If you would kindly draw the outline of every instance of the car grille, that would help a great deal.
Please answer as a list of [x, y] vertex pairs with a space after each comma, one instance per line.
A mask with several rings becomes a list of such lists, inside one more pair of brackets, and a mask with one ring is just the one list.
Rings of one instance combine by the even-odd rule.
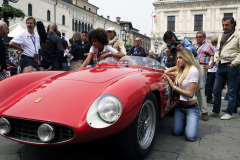
[[74, 137], [74, 132], [71, 128], [61, 125], [53, 123], [44, 122], [38, 121], [29, 120], [6, 117], [4, 117], [8, 120], [9, 120], [11, 127], [11, 131], [6, 135], [5, 136], [21, 141], [26, 142], [42, 144], [47, 142], [41, 141], [38, 137], [37, 132], [38, 128], [41, 124], [46, 123], [54, 127], [54, 130], [55, 136], [53, 140], [47, 143], [47, 144], [51, 144], [63, 142], [68, 141]]

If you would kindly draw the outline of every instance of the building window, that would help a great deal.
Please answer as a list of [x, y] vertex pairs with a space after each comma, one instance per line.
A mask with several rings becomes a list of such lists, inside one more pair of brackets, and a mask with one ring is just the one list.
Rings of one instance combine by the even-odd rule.
[[65, 34], [66, 33], [62, 32], [62, 39], [65, 40]]
[[50, 12], [51, 11], [47, 10], [47, 21], [50, 21]]
[[89, 12], [91, 12], [91, 8], [89, 8]]
[[233, 17], [233, 13], [224, 13], [224, 17], [228, 17], [226, 18], [230, 17]]
[[203, 15], [195, 15], [194, 27], [194, 31], [198, 31], [203, 30]]
[[62, 25], [65, 25], [65, 16], [63, 14], [62, 19]]
[[170, 31], [175, 31], [175, 16], [168, 16], [168, 25], [167, 30]]
[[72, 31], [74, 31], [74, 19], [72, 19]]
[[82, 31], [81, 24], [80, 20], [78, 24], [79, 31], [81, 34]]
[[78, 28], [78, 23], [76, 19], [75, 24], [75, 31], [79, 31], [77, 30]]
[[90, 25], [88, 23], [88, 33], [90, 30]]
[[85, 23], [85, 31], [88, 31], [87, 23]]
[[32, 5], [30, 4], [28, 4], [28, 16], [32, 16]]
[[82, 31], [86, 31], [84, 27], [84, 25], [85, 27], [84, 22], [82, 22]]
[[86, 10], [86, 6], [84, 6], [85, 11]]

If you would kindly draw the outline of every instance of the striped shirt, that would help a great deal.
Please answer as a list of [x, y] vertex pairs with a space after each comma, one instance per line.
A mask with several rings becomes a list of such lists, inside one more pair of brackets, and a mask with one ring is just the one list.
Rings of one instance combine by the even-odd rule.
[[197, 53], [197, 58], [200, 64], [208, 64], [210, 60], [211, 56], [213, 56], [215, 52], [215, 50], [213, 46], [209, 43], [205, 41], [204, 40], [202, 44], [197, 43], [196, 45], [195, 43], [195, 45]]

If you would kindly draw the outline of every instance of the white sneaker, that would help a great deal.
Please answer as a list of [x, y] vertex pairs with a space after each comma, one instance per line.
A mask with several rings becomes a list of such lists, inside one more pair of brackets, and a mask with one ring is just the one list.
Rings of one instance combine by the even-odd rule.
[[211, 112], [208, 114], [208, 116], [213, 117], [219, 117], [221, 115], [219, 113]]
[[233, 117], [229, 114], [225, 114], [220, 118], [223, 120], [228, 120], [232, 118]]

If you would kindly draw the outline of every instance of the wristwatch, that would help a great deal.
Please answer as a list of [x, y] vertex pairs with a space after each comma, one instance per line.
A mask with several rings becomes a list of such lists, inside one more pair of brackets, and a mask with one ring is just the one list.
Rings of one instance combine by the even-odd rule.
[[173, 88], [174, 92], [178, 86], [174, 86]]
[[112, 52], [109, 52], [109, 56], [112, 56]]

